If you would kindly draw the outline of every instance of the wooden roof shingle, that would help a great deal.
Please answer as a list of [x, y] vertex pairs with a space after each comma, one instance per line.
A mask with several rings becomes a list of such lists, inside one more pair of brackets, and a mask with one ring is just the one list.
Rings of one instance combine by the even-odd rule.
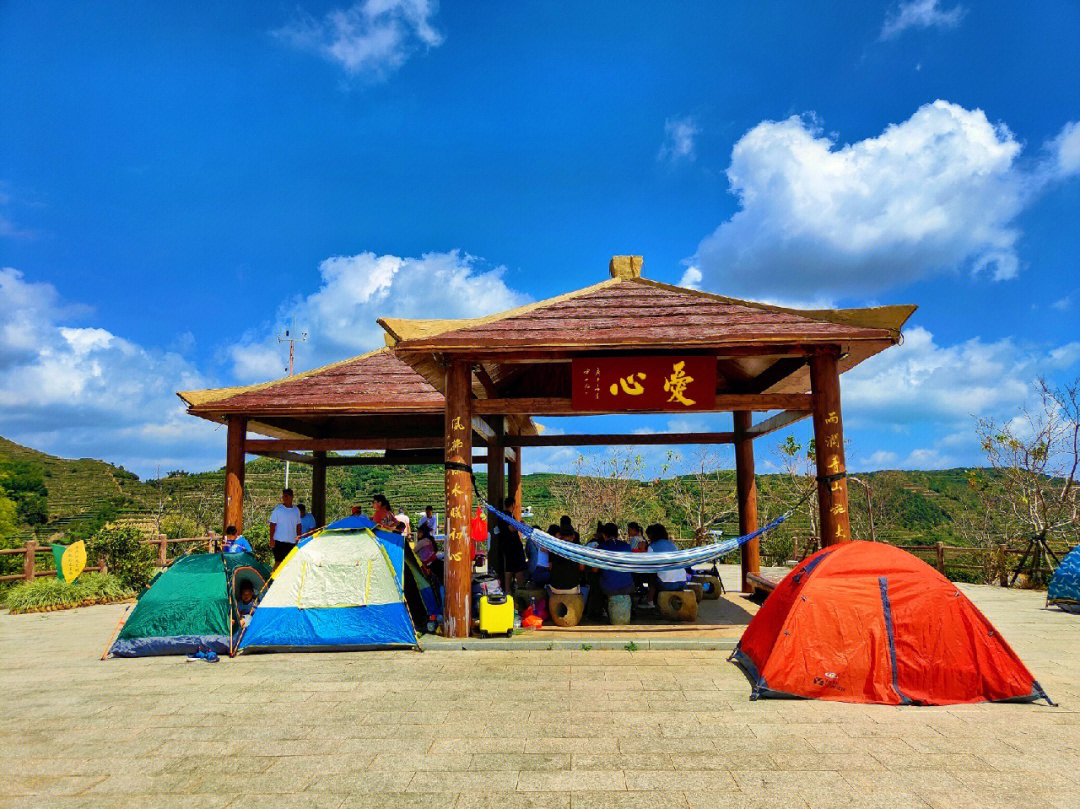
[[388, 333], [388, 344], [404, 351], [435, 351], [458, 352], [473, 349], [525, 350], [530, 349], [662, 348], [843, 342], [856, 341], [899, 341], [901, 327], [916, 308], [912, 306], [892, 306], [867, 309], [821, 310], [799, 310], [725, 297], [639, 278], [614, 278], [600, 284], [489, 317], [455, 321], [419, 321], [385, 318], [378, 321]]

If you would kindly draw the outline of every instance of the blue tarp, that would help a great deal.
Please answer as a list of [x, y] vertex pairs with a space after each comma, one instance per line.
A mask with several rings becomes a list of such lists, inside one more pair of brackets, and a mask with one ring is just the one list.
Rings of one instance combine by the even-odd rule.
[[1064, 557], [1049, 584], [1047, 596], [1049, 604], [1058, 606], [1067, 611], [1080, 613], [1080, 544]]
[[256, 609], [239, 645], [239, 650], [287, 650], [326, 651], [395, 646], [416, 647], [415, 629], [404, 602], [393, 604], [372, 605], [346, 608], [310, 609], [264, 607]]

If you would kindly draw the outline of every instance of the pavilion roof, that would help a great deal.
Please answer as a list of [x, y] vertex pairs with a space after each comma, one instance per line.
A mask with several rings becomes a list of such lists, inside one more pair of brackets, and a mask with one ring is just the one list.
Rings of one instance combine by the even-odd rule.
[[573, 292], [486, 317], [457, 320], [413, 320], [386, 317], [378, 320], [387, 333], [387, 344], [403, 351], [465, 353], [538, 349], [659, 348], [706, 348], [744, 345], [830, 343], [854, 341], [898, 341], [903, 324], [915, 310], [916, 306], [891, 306], [859, 309], [801, 310], [742, 300], [644, 279], [617, 277]]
[[850, 309], [803, 310], [738, 299], [640, 278], [641, 257], [613, 257], [609, 280], [545, 300], [481, 318], [445, 320], [378, 319], [386, 332], [386, 344], [440, 390], [443, 384], [443, 363], [455, 356], [476, 362], [485, 373], [472, 387], [477, 398], [570, 396], [569, 358], [601, 352], [714, 353], [718, 359], [718, 393], [803, 393], [811, 389], [806, 357], [818, 345], [840, 345], [842, 372], [901, 340], [901, 328], [917, 307], [908, 305]]
[[[178, 392], [178, 396], [186, 403], [190, 414], [221, 422], [227, 415], [243, 415], [251, 419], [248, 426], [252, 431], [283, 438], [341, 433], [350, 431], [344, 420], [368, 417], [364, 431], [377, 431], [387, 425], [387, 419], [397, 416], [395, 434], [412, 424], [423, 425], [426, 433], [437, 427], [441, 435], [445, 398], [431, 383], [386, 347], [371, 352], [277, 380], [246, 386]], [[521, 418], [521, 434], [536, 434], [530, 420]]]

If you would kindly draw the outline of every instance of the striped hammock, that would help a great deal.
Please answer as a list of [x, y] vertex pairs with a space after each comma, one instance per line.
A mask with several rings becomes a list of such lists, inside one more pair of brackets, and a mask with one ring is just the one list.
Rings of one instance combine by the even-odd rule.
[[795, 512], [796, 506], [752, 533], [704, 546], [668, 552], [636, 553], [609, 551], [581, 545], [556, 538], [545, 532], [521, 522], [485, 502], [487, 509], [499, 518], [516, 529], [523, 538], [531, 538], [538, 546], [551, 553], [574, 562], [595, 568], [632, 573], [648, 573], [685, 568], [715, 560], [725, 555], [783, 523]]

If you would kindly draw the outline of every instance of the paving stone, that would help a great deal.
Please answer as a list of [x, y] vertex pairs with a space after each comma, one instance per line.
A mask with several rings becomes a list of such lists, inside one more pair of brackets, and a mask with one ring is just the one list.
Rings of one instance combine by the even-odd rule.
[[321, 807], [436, 806], [567, 809], [588, 806], [757, 807], [1037, 807], [1080, 808], [1080, 670], [1080, 624], [1043, 609], [1041, 594], [964, 586], [1062, 706], [992, 705], [904, 708], [807, 701], [750, 701], [745, 679], [721, 654], [701, 649], [593, 650], [444, 652], [434, 655], [399, 652], [244, 656], [212, 666], [191, 666], [176, 658], [99, 661], [100, 647], [122, 612], [118, 607], [96, 607], [33, 617], [0, 615], [0, 689], [20, 713], [0, 717], [0, 808], [81, 809], [88, 807]]

